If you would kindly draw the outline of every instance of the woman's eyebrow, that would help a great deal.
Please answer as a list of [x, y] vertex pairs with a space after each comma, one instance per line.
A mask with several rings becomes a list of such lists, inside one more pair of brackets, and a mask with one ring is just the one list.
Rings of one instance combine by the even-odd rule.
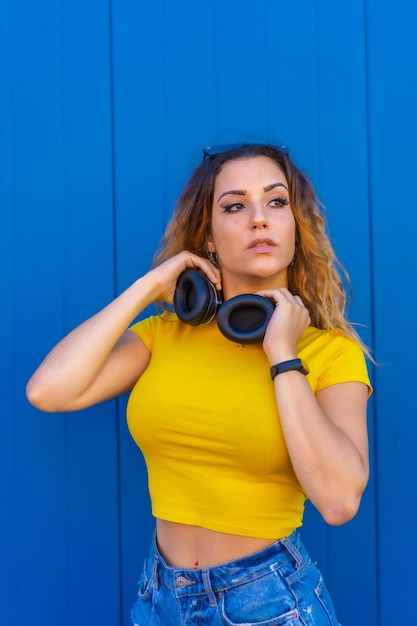
[[[218, 203], [222, 197], [228, 195], [234, 195], [243, 196], [247, 194], [246, 190], [230, 190], [222, 193], [219, 197], [217, 201]], [[280, 182], [276, 182], [269, 185], [263, 188], [264, 192], [268, 192], [273, 189], [277, 187], [281, 187], [285, 188], [288, 193], [288, 189], [285, 184], [284, 184]]]
[[222, 197], [226, 195], [240, 195], [242, 196], [246, 194], [246, 190], [229, 190], [231, 191], [226, 191], [221, 194], [218, 199], [218, 203]]
[[279, 182], [275, 183], [274, 183], [265, 187], [264, 186], [264, 191], [267, 192], [275, 188], [276, 187], [282, 187], [286, 189], [288, 192], [288, 190], [287, 186], [283, 183]]

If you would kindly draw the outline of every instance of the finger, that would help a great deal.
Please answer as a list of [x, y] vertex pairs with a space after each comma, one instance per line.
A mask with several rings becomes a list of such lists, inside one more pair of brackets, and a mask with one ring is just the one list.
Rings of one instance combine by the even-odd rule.
[[274, 300], [278, 304], [280, 300], [283, 304], [286, 300], [291, 303], [294, 302], [293, 296], [288, 290], [284, 288], [272, 290], [260, 290], [257, 294], [268, 298]]
[[295, 295], [294, 297], [295, 301], [305, 308], [306, 308], [304, 303], [302, 299], [299, 295]]
[[200, 264], [200, 268], [204, 271], [211, 282], [215, 285], [218, 290], [221, 290], [221, 274], [220, 270], [213, 265], [210, 261], [205, 259], [201, 259], [202, 263]]
[[221, 282], [221, 273], [219, 269], [215, 266], [207, 259], [194, 254], [190, 255], [190, 262], [187, 266], [201, 269], [205, 273], [211, 282], [215, 285], [218, 290], [221, 290], [222, 287]]

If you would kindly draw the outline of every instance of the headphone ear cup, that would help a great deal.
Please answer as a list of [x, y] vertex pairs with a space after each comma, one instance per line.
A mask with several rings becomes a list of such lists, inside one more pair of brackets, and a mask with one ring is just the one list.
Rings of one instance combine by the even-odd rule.
[[267, 298], [254, 294], [242, 294], [228, 300], [222, 304], [217, 313], [217, 321], [219, 329], [226, 338], [236, 343], [243, 344], [253, 344], [262, 342], [270, 319], [275, 308], [274, 304]]
[[218, 300], [217, 292], [213, 284], [201, 270], [188, 269], [181, 273], [178, 278], [174, 295], [174, 305], [175, 311], [179, 319], [183, 322], [194, 326], [208, 322], [216, 315]]

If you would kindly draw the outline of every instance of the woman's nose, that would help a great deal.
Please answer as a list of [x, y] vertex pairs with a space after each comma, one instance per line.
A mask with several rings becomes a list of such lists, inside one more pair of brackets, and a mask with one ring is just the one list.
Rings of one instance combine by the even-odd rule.
[[260, 205], [254, 205], [251, 215], [251, 228], [255, 230], [255, 229], [260, 228], [267, 228], [268, 224], [266, 216], [262, 206]]

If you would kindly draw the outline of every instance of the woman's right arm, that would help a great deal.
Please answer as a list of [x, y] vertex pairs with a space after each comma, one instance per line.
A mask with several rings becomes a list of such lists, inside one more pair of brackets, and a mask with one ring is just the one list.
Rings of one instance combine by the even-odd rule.
[[159, 299], [172, 303], [177, 277], [186, 267], [199, 267], [204, 270], [212, 282], [219, 283], [220, 277], [218, 270], [207, 260], [187, 252], [181, 252], [135, 281], [131, 286], [107, 306], [72, 331], [53, 348], [29, 380], [26, 391], [28, 399], [38, 409], [49, 412], [66, 412], [79, 410], [117, 396], [130, 390], [147, 367], [151, 355], [142, 341], [133, 332], [125, 330], [146, 306]]

